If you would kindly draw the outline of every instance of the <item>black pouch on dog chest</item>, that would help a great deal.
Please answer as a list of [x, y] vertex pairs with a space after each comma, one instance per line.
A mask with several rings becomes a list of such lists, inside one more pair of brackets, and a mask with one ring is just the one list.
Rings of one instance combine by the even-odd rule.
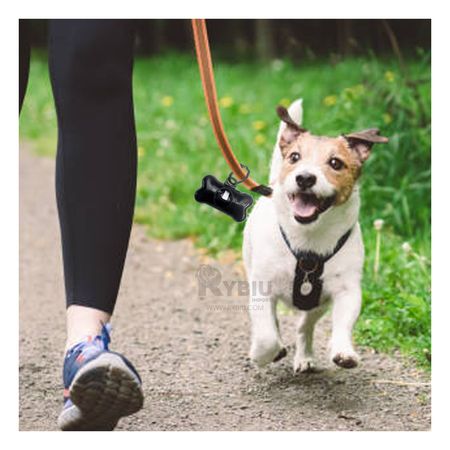
[[246, 218], [247, 209], [253, 204], [253, 199], [251, 195], [239, 191], [235, 186], [246, 179], [237, 181], [231, 173], [223, 184], [212, 175], [208, 175], [203, 178], [201, 188], [195, 192], [195, 200], [200, 203], [204, 203], [228, 215], [238, 222], [243, 222]]

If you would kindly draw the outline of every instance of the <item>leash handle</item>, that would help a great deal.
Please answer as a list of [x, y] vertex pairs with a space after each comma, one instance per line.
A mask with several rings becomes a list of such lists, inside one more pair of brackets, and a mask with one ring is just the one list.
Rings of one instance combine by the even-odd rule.
[[218, 144], [225, 159], [235, 176], [250, 190], [265, 196], [270, 196], [272, 193], [272, 188], [255, 182], [244, 170], [245, 166], [240, 164], [233, 152], [224, 130], [217, 99], [217, 94], [207, 31], [205, 19], [192, 19], [191, 22], [193, 31], [197, 60], [200, 72], [203, 90], [210, 120]]

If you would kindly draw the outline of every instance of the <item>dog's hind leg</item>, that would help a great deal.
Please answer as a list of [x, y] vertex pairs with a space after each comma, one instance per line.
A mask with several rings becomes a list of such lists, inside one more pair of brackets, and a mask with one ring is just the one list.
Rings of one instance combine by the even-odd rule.
[[294, 373], [307, 372], [315, 370], [315, 365], [313, 351], [313, 338], [314, 328], [317, 322], [322, 316], [327, 309], [325, 306], [321, 306], [309, 311], [301, 311], [297, 331], [296, 347], [293, 364]]
[[[261, 367], [270, 363], [278, 360], [286, 356], [286, 350], [283, 345], [280, 335], [276, 314], [276, 299], [269, 295], [262, 295], [262, 289], [258, 287], [251, 293], [249, 303], [249, 311], [251, 322], [252, 330], [250, 354], [250, 358], [257, 366]], [[250, 286], [256, 286], [260, 284], [252, 282]]]

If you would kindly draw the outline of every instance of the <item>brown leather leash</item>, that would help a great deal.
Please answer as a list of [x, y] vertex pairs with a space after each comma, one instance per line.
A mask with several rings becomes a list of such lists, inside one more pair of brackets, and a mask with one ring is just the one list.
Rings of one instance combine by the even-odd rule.
[[249, 177], [249, 171], [247, 167], [239, 162], [233, 152], [224, 130], [217, 99], [217, 95], [209, 43], [205, 19], [193, 19], [191, 20], [194, 37], [196, 53], [206, 103], [210, 119], [215, 136], [224, 158], [234, 174], [237, 178], [236, 182], [244, 184], [250, 190], [265, 196], [270, 196], [273, 190], [268, 186], [258, 183]]

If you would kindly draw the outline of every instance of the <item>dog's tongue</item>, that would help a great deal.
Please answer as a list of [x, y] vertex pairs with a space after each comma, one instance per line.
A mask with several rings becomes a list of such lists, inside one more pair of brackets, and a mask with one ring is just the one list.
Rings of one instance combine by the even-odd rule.
[[306, 218], [313, 216], [316, 213], [318, 206], [317, 198], [313, 195], [301, 194], [297, 194], [291, 201], [291, 203], [294, 215], [299, 217]]

